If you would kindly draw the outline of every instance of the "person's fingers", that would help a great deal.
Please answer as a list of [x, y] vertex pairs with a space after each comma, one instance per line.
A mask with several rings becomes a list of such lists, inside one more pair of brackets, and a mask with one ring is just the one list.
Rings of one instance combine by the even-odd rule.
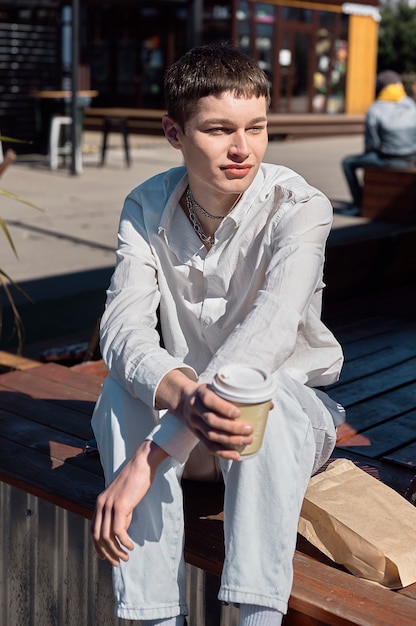
[[[122, 525], [123, 514], [114, 514], [112, 507], [102, 506], [99, 496], [91, 527], [91, 531], [95, 548], [98, 556], [102, 559], [107, 559], [112, 565], [119, 566], [120, 560], [127, 561], [129, 557], [127, 552], [122, 547], [132, 550], [134, 546], [126, 531], [126, 527]], [[124, 516], [124, 523], [126, 520], [126, 516]], [[117, 532], [115, 527], [117, 525]]]
[[231, 419], [238, 419], [240, 412], [239, 408], [231, 402], [230, 402], [218, 396], [209, 386], [203, 385], [198, 388], [198, 397], [205, 409], [209, 409], [213, 412], [224, 417]]
[[201, 420], [197, 429], [195, 429], [195, 433], [206, 448], [210, 454], [216, 455], [226, 459], [239, 460], [240, 456], [239, 452], [247, 445], [252, 444], [252, 436], [248, 435], [244, 436], [240, 435], [231, 435], [223, 431], [212, 430], [203, 420]]
[[238, 448], [242, 448], [245, 446], [236, 446], [235, 448], [231, 447], [228, 448], [224, 446], [219, 445], [208, 440], [201, 440], [201, 441], [205, 446], [210, 454], [229, 460], [233, 460], [236, 461], [240, 460], [240, 452]]
[[253, 429], [250, 425], [239, 419], [229, 419], [221, 416], [211, 411], [205, 410], [200, 415], [200, 427], [206, 432], [210, 431], [213, 433], [217, 433], [218, 436], [239, 436], [246, 437], [251, 435]]
[[90, 529], [95, 549], [100, 559], [105, 559], [104, 553], [101, 547], [101, 540], [100, 536], [101, 520], [102, 517], [101, 510], [97, 505], [96, 507], [93, 516], [91, 524]]
[[114, 534], [117, 537], [119, 544], [128, 550], [133, 550], [134, 545], [131, 539], [128, 534], [127, 529], [129, 527], [132, 515], [126, 515], [120, 511], [120, 513], [116, 511], [114, 514], [113, 524], [113, 528]]

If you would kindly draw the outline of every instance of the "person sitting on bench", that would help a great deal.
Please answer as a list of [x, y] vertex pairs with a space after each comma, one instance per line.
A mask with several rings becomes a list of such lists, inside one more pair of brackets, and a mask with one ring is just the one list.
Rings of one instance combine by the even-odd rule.
[[[343, 420], [344, 410], [319, 388], [337, 381], [343, 361], [341, 346], [320, 319], [325, 246], [334, 214], [329, 200], [289, 168], [262, 162], [267, 148], [268, 79], [255, 61], [231, 46], [217, 44], [192, 49], [168, 70], [165, 79], [167, 113], [161, 122], [169, 144], [182, 152], [185, 164], [154, 176], [129, 193], [121, 215], [116, 267], [111, 281], [101, 325], [101, 351], [109, 372], [91, 419], [108, 487], [98, 497], [91, 530], [98, 556], [112, 563], [117, 616], [151, 626], [183, 626], [187, 609], [183, 551], [184, 529], [181, 478], [225, 481], [224, 519], [225, 553], [219, 600], [240, 606], [240, 626], [280, 625], [290, 597], [299, 513], [310, 476], [329, 459], [336, 441], [336, 424]], [[218, 369], [232, 362], [270, 369], [276, 386], [262, 447], [256, 456], [242, 461], [237, 447], [251, 442], [252, 429], [240, 419], [239, 407], [217, 396], [210, 385]]]
[[400, 75], [390, 70], [386, 70], [378, 74], [376, 81], [376, 100], [368, 109], [365, 122], [365, 148], [364, 153], [345, 157], [342, 161], [342, 167], [353, 201], [353, 205], [350, 210], [351, 214], [359, 214], [362, 200], [362, 187], [358, 179], [356, 170], [362, 168], [367, 165], [383, 167], [411, 167], [416, 159], [416, 103], [413, 99], [406, 95]]

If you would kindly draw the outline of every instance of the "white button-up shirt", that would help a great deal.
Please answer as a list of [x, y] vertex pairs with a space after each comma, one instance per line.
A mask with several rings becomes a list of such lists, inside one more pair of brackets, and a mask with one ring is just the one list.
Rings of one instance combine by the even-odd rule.
[[[187, 185], [186, 168], [179, 167], [153, 177], [132, 191], [127, 198], [121, 216], [116, 266], [107, 295], [107, 302], [101, 328], [101, 346], [103, 357], [112, 376], [133, 395], [149, 406], [154, 406], [156, 390], [161, 379], [172, 369], [180, 368], [191, 377], [209, 383], [219, 367], [230, 362], [239, 362], [268, 367], [272, 372], [282, 368], [294, 379], [312, 387], [330, 384], [338, 379], [343, 359], [339, 344], [320, 319], [323, 282], [324, 248], [332, 223], [332, 208], [327, 198], [288, 168], [263, 163], [252, 183], [233, 210], [223, 219], [215, 234], [215, 244], [207, 251], [178, 203]], [[167, 412], [150, 436], [173, 457], [182, 463], [197, 440], [179, 418]], [[159, 334], [156, 328], [158, 307], [164, 346], [160, 347]], [[204, 203], [209, 211], [209, 197]]]

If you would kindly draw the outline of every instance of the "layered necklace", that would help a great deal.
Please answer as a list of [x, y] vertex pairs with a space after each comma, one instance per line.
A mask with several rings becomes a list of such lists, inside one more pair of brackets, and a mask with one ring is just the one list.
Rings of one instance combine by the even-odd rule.
[[[224, 219], [227, 216], [218, 216], [211, 214], [198, 204], [194, 198], [191, 190], [188, 184], [185, 195], [186, 199], [186, 205], [189, 217], [190, 220], [195, 232], [203, 243], [212, 246], [215, 242], [215, 236], [208, 236], [204, 231], [196, 213], [198, 211], [207, 218], [220, 221]], [[231, 211], [235, 206], [242, 196], [240, 194], [230, 210]]]

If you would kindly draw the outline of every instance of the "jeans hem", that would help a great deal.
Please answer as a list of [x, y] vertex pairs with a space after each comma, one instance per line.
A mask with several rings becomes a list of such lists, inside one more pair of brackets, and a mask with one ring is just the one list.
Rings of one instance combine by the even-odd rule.
[[222, 587], [219, 592], [218, 597], [219, 600], [228, 604], [238, 605], [243, 604], [251, 604], [276, 610], [286, 615], [288, 608], [288, 603], [274, 595], [259, 594], [247, 592], [246, 590], [240, 590], [225, 588]]
[[181, 615], [188, 616], [188, 610], [187, 605], [177, 605], [165, 607], [144, 609], [140, 608], [127, 607], [119, 605], [116, 605], [115, 612], [116, 617], [123, 619], [136, 620], [150, 620], [165, 619], [175, 617]]

